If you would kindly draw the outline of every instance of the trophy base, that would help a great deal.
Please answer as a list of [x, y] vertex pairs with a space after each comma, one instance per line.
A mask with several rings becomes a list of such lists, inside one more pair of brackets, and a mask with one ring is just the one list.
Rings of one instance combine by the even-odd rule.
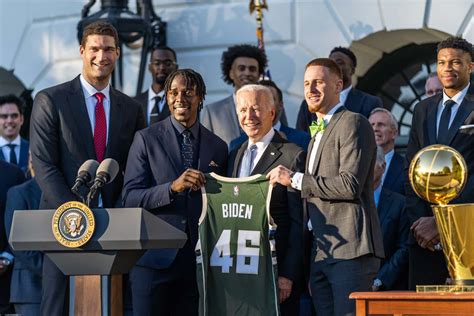
[[451, 293], [470, 292], [474, 292], [474, 285], [463, 285], [460, 284], [456, 285], [417, 285], [416, 288], [416, 292], [419, 293], [444, 293], [448, 292]]

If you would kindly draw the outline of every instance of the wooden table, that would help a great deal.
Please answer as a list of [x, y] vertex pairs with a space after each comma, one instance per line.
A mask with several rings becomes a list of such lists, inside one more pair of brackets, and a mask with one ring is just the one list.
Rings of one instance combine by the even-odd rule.
[[474, 315], [474, 293], [419, 293], [408, 291], [388, 291], [386, 292], [357, 292], [351, 293], [350, 298], [356, 300], [356, 316], [371, 315], [459, 315]]

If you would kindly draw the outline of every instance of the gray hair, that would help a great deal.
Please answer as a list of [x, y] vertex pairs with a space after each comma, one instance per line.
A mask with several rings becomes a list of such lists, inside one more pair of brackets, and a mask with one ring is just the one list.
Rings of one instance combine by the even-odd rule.
[[398, 131], [398, 122], [396, 118], [393, 114], [393, 113], [386, 109], [385, 108], [377, 107], [372, 110], [369, 116], [369, 117], [378, 112], [384, 113], [388, 115], [390, 119], [392, 128]]
[[238, 104], [239, 102], [239, 97], [241, 93], [248, 92], [262, 92], [266, 94], [267, 94], [270, 106], [275, 109], [275, 101], [272, 93], [269, 87], [258, 84], [247, 84], [249, 85], [245, 85], [239, 89], [236, 93], [236, 99]]

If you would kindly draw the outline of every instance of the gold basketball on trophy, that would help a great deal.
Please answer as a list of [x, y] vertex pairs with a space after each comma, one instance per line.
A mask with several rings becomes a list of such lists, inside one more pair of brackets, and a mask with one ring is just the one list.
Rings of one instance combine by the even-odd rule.
[[429, 202], [440, 205], [446, 205], [460, 194], [467, 180], [467, 168], [466, 163], [461, 154], [453, 148], [443, 145], [431, 145], [419, 151], [415, 156], [411, 162], [409, 170], [409, 179], [412, 187], [417, 195], [423, 199]]

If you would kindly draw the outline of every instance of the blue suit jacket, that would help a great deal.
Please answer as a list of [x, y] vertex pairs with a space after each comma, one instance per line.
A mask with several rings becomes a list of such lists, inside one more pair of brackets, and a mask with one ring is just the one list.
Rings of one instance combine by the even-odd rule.
[[[305, 132], [283, 125], [281, 125], [280, 130], [284, 135], [281, 135], [288, 141], [297, 145], [301, 148], [306, 151], [308, 147], [309, 143], [311, 139], [309, 134]], [[229, 148], [229, 152], [230, 152], [240, 147], [244, 142], [248, 140], [248, 136], [243, 132], [239, 137], [231, 141]]]
[[390, 164], [390, 165], [383, 183], [383, 188], [400, 194], [405, 196], [405, 184], [407, 180], [407, 176], [404, 170], [404, 158], [399, 154], [395, 152]]
[[376, 277], [381, 280], [384, 285], [386, 290], [404, 290], [408, 289], [408, 246], [407, 242], [409, 231], [409, 227], [408, 219], [404, 211], [405, 199], [402, 195], [382, 188], [377, 209], [382, 230], [385, 258]]
[[[356, 89], [352, 88], [349, 93], [344, 106], [349, 110], [356, 113], [359, 113], [368, 118], [372, 110], [377, 107], [383, 107], [382, 100], [378, 97], [371, 95]], [[298, 114], [296, 125], [296, 129], [308, 132], [309, 134], [309, 126], [311, 122], [317, 119], [315, 114], [309, 112], [307, 102], [304, 100], [301, 105]]]
[[[13, 303], [40, 303], [41, 299], [42, 272], [43, 260], [43, 253], [35, 251], [17, 251], [13, 253], [15, 257], [10, 290], [10, 301]], [[33, 178], [26, 182], [17, 186], [13, 187], [8, 191], [7, 198], [7, 202], [5, 210], [5, 228], [8, 236], [10, 232], [14, 210], [38, 210], [41, 196], [41, 191], [37, 183]]]
[[[20, 154], [18, 167], [19, 167], [26, 173], [28, 166], [29, 146], [29, 142], [21, 137], [20, 148]], [[6, 161], [2, 150], [0, 150], [0, 160]]]
[[[193, 250], [197, 241], [198, 233], [198, 221], [202, 207], [202, 197], [200, 191], [185, 191], [170, 197], [170, 186], [185, 170], [182, 166], [179, 142], [170, 118], [158, 122], [143, 130], [137, 132], [129, 152], [125, 175], [123, 193], [123, 202], [126, 207], [143, 207], [170, 224], [183, 231], [187, 229]], [[210, 132], [204, 126], [200, 125], [200, 144], [198, 169], [204, 173], [213, 172], [224, 175], [226, 170], [227, 156], [227, 146], [221, 139]], [[149, 250], [138, 260], [137, 265], [157, 269], [164, 269], [169, 267], [175, 259], [178, 249], [161, 249], [159, 250]]]
[[[0, 253], [6, 251], [10, 252], [8, 245], [8, 238], [6, 234], [4, 220], [5, 218], [4, 213], [5, 209], [7, 192], [9, 188], [24, 182], [25, 178], [24, 174], [21, 169], [16, 166], [1, 160], [0, 161]], [[10, 295], [10, 290], [11, 268], [9, 268], [6, 273], [0, 275], [0, 304], [8, 304]]]

